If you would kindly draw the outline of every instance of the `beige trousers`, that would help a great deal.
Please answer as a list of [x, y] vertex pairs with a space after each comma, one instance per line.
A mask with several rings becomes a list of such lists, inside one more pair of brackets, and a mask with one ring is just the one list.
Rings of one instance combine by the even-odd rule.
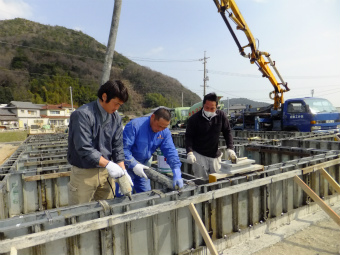
[[221, 157], [216, 158], [212, 158], [204, 156], [194, 151], [193, 154], [194, 154], [196, 158], [196, 162], [192, 165], [192, 169], [195, 176], [198, 177], [202, 178], [204, 180], [208, 180], [209, 178], [209, 174], [214, 173], [219, 173], [221, 168]]
[[109, 180], [111, 184], [113, 191], [111, 189], [109, 184], [107, 180], [108, 175], [108, 171], [104, 168], [97, 168], [85, 169], [72, 166], [71, 170], [70, 181], [68, 185], [69, 201], [69, 205], [73, 205], [106, 199], [110, 199], [114, 198], [115, 183], [113, 179], [109, 177]]

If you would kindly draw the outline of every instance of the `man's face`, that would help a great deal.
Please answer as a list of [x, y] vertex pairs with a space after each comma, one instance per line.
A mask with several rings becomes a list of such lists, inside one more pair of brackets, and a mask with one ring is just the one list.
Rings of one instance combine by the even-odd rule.
[[167, 128], [170, 123], [170, 121], [164, 120], [166, 119], [161, 118], [158, 120], [155, 119], [155, 115], [153, 114], [152, 114], [150, 120], [150, 124], [152, 131], [156, 133], [161, 131]]
[[207, 100], [204, 105], [203, 107], [205, 111], [210, 112], [215, 112], [217, 110], [217, 106], [215, 101], [211, 101]]
[[107, 113], [111, 114], [118, 110], [121, 105], [123, 105], [123, 101], [116, 97], [112, 99], [107, 103], [106, 102], [107, 97], [106, 93], [103, 93], [102, 97], [103, 101], [100, 101], [100, 103], [103, 108]]

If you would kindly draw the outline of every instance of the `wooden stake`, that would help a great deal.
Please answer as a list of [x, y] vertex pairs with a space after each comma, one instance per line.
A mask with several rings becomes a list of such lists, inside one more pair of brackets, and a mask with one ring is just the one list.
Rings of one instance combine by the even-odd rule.
[[296, 175], [295, 177], [294, 175], [294, 180], [311, 198], [330, 216], [340, 227], [340, 217], [323, 201], [309, 186]]
[[15, 247], [11, 247], [10, 255], [17, 255], [17, 249]]
[[189, 209], [191, 213], [195, 220], [196, 224], [197, 224], [201, 234], [209, 250], [212, 255], [218, 255], [218, 253], [203, 223], [193, 203], [190, 203], [189, 205]]
[[340, 187], [339, 185], [332, 177], [324, 168], [321, 168], [320, 171], [321, 174], [325, 177], [332, 187], [333, 188], [337, 191], [336, 192], [340, 194]]

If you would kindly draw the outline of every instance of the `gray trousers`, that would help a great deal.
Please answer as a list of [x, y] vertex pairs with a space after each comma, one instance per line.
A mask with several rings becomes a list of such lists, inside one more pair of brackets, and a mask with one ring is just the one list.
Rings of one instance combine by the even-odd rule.
[[204, 156], [194, 151], [193, 154], [194, 154], [196, 158], [196, 162], [192, 165], [192, 169], [195, 176], [195, 177], [199, 177], [203, 179], [204, 180], [208, 180], [209, 178], [209, 174], [216, 173], [220, 173], [221, 165], [221, 157], [216, 158], [212, 158]]

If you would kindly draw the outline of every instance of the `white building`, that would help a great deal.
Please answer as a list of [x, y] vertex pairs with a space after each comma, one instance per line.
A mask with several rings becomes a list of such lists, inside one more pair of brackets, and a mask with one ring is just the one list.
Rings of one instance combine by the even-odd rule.
[[40, 112], [41, 118], [45, 118], [49, 120], [49, 124], [55, 126], [68, 126], [69, 124], [70, 116], [72, 112], [72, 107], [70, 104], [62, 103], [63, 104], [53, 105], [40, 105], [41, 107]]

